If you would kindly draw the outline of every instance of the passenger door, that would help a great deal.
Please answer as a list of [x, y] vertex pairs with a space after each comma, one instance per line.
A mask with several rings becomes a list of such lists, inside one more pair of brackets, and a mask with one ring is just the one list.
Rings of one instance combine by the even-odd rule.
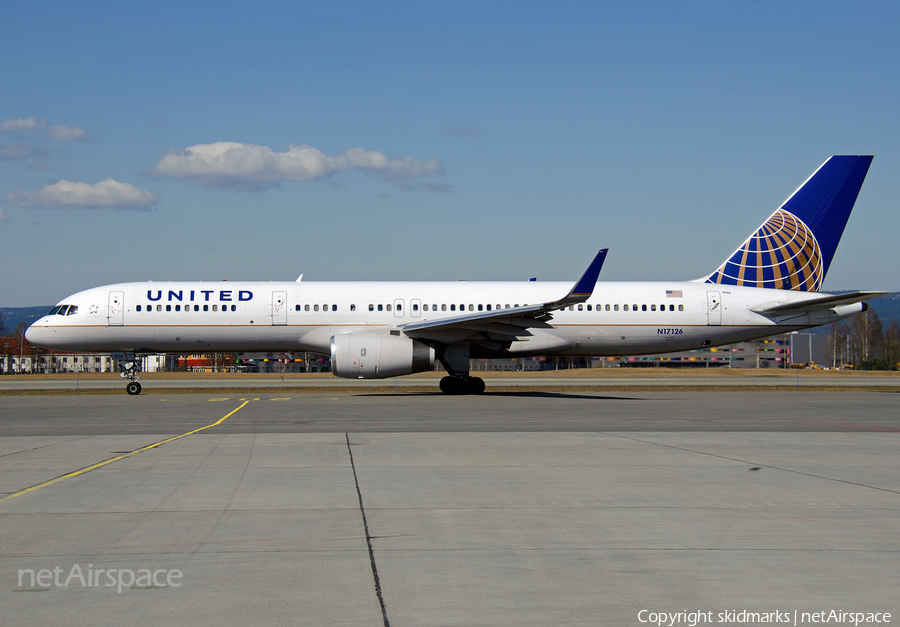
[[287, 313], [286, 292], [284, 291], [272, 292], [272, 325], [287, 325]]
[[124, 323], [124, 292], [120, 291], [109, 292], [108, 313], [108, 326], [122, 326]]
[[707, 292], [708, 308], [708, 325], [712, 325], [717, 326], [722, 324], [722, 305], [720, 292], [709, 291]]

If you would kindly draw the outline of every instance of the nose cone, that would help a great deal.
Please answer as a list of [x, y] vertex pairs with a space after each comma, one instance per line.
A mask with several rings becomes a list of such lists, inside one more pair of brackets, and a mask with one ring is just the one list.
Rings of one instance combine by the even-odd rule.
[[35, 345], [42, 346], [43, 344], [43, 328], [32, 325], [26, 329], [25, 334], [25, 339], [30, 343]]

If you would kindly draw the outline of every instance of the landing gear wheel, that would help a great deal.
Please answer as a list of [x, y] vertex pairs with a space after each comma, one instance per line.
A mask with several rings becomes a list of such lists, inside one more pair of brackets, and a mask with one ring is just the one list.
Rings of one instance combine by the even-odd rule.
[[484, 392], [485, 388], [485, 384], [482, 378], [465, 376], [448, 376], [441, 379], [440, 384], [441, 391], [445, 394], [459, 395], [462, 394], [480, 394]]
[[141, 387], [140, 383], [136, 382], [131, 382], [126, 385], [126, 390], [129, 395], [136, 395], [140, 394], [142, 388]]
[[440, 380], [440, 389], [443, 394], [460, 394], [462, 386], [459, 383], [459, 377], [446, 376]]

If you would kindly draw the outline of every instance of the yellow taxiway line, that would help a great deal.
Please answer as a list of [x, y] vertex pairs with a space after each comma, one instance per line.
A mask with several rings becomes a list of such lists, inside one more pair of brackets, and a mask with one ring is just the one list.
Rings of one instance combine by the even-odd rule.
[[191, 435], [218, 425], [236, 413], [250, 402], [250, 400], [245, 400], [242, 404], [230, 412], [214, 423], [193, 430], [140, 448], [135, 450], [72, 472], [53, 479], [7, 495], [0, 498], [0, 503], [60, 482], [66, 479], [75, 477], [118, 461], [154, 448], [166, 443]]

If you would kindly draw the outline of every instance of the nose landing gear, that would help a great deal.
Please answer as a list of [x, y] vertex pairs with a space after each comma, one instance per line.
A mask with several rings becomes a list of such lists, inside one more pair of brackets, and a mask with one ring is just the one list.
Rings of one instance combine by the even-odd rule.
[[118, 359], [118, 366], [121, 371], [120, 377], [130, 380], [126, 386], [126, 392], [130, 395], [136, 395], [140, 394], [142, 388], [139, 382], [139, 374], [141, 370], [141, 360], [137, 355], [133, 355], [131, 359]]

